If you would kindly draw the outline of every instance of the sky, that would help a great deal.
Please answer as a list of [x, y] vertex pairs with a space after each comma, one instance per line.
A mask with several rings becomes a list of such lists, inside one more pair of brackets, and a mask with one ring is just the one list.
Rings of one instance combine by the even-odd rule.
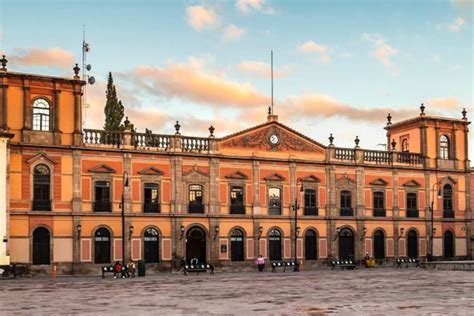
[[[0, 52], [7, 55], [9, 70], [72, 77], [74, 63], [82, 63], [83, 24], [91, 50], [87, 53], [87, 63], [93, 67], [87, 74], [96, 77], [96, 84], [87, 86], [84, 128], [102, 128], [104, 120], [105, 91], [108, 72], [112, 72], [119, 97], [125, 106], [125, 113], [140, 131], [150, 129], [155, 133], [173, 133], [175, 121], [179, 119], [183, 135], [207, 136], [210, 124], [216, 128], [215, 135], [219, 137], [265, 122], [268, 107], [271, 103], [270, 50], [274, 55], [274, 112], [281, 122], [324, 144], [331, 132], [336, 146], [353, 147], [355, 135], [359, 137], [362, 148], [383, 149], [379, 144], [386, 143], [385, 127], [387, 112], [391, 113], [394, 122], [418, 115], [420, 103], [425, 103], [427, 114], [461, 118], [461, 111], [465, 107], [471, 119], [473, 111], [473, 0], [420, 1], [290, 0], [174, 1], [143, 1], [0, 0]], [[470, 156], [474, 158], [474, 145], [470, 145]]]

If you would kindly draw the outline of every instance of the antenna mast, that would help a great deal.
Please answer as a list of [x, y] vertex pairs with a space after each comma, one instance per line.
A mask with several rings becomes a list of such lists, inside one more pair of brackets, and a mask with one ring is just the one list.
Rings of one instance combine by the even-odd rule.
[[83, 118], [82, 122], [83, 126], [85, 126], [86, 118], [86, 110], [89, 106], [86, 101], [87, 95], [87, 84], [91, 84], [91, 85], [95, 83], [95, 79], [94, 77], [87, 74], [86, 75], [86, 70], [89, 71], [91, 70], [91, 66], [90, 64], [86, 64], [86, 53], [90, 52], [90, 48], [89, 44], [85, 41], [85, 25], [83, 25], [83, 32], [82, 55], [82, 80], [86, 81], [86, 85], [85, 83], [83, 90], [82, 107], [82, 112]]
[[271, 114], [273, 115], [274, 113], [273, 108], [274, 104], [273, 99], [273, 50], [271, 50]]

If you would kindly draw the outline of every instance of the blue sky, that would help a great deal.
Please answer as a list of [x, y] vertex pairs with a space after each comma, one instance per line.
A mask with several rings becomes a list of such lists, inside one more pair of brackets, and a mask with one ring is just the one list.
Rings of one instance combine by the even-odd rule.
[[427, 104], [427, 114], [440, 114], [460, 118], [462, 106], [472, 113], [473, 95], [473, 40], [472, 1], [287, 1], [253, 0], [214, 1], [45, 1], [0, 0], [0, 50], [8, 56], [10, 70], [71, 76], [73, 63], [81, 61], [82, 25], [86, 25], [87, 42], [92, 46], [87, 60], [93, 67], [91, 72], [98, 80], [96, 85], [88, 87], [86, 127], [102, 127], [105, 81], [108, 70], [113, 72], [119, 95], [126, 107], [126, 113], [139, 129], [151, 128], [155, 132], [170, 133], [175, 120], [181, 120], [185, 134], [207, 135], [207, 126], [215, 124], [217, 137], [264, 122], [270, 94], [269, 64], [270, 50], [274, 51], [275, 73], [275, 113], [280, 116], [280, 121], [326, 144], [330, 131], [336, 138], [336, 145], [352, 146], [355, 135], [360, 136], [362, 147], [371, 148], [386, 140], [384, 129], [386, 112], [391, 111], [395, 121], [417, 114], [421, 102]]

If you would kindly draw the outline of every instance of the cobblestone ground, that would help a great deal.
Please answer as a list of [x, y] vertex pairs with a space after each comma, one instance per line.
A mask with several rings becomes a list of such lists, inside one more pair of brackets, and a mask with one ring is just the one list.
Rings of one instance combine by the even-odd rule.
[[113, 280], [110, 276], [104, 280], [99, 277], [62, 277], [55, 280], [48, 278], [26, 278], [14, 280], [0, 280], [0, 315], [31, 314], [39, 315], [50, 314], [96, 314], [133, 315], [152, 314], [158, 315], [179, 314], [191, 314], [208, 315], [212, 314], [243, 315], [266, 314], [307, 314], [316, 315], [328, 313], [343, 314], [370, 314], [375, 315], [398, 314], [445, 314], [472, 315], [474, 311], [474, 273], [461, 271], [429, 271], [411, 268], [401, 270], [387, 268], [383, 269], [362, 269], [355, 271], [334, 271], [326, 270], [278, 273], [218, 273], [214, 276], [204, 275], [153, 274], [142, 278]]

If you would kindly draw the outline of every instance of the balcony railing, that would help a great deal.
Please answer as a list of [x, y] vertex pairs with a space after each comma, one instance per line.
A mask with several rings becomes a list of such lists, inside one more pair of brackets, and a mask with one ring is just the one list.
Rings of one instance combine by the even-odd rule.
[[354, 216], [353, 208], [340, 208], [340, 216]]
[[414, 218], [418, 218], [419, 216], [419, 211], [416, 209], [407, 209], [406, 212], [406, 217]]
[[385, 217], [386, 215], [386, 209], [380, 208], [378, 208], [373, 210], [373, 216], [376, 217]]
[[455, 214], [454, 211], [448, 210], [444, 211], [443, 212], [443, 218], [455, 218]]
[[230, 214], [245, 214], [245, 206], [243, 204], [239, 203], [237, 204], [231, 204], [230, 207]]
[[335, 158], [339, 160], [355, 160], [355, 151], [354, 149], [340, 148], [336, 148], [335, 151]]
[[123, 133], [120, 131], [110, 131], [100, 130], [88, 129], [84, 129], [83, 134], [83, 140], [84, 144], [97, 145], [110, 145], [115, 146], [119, 148], [123, 145]]
[[377, 164], [384, 165], [391, 165], [398, 164], [414, 166], [421, 165], [423, 164], [423, 155], [416, 153], [403, 152], [387, 151], [371, 150], [361, 149], [339, 148], [334, 148], [331, 157], [331, 159], [346, 161], [351, 161], [359, 163]]
[[209, 150], [209, 139], [207, 138], [193, 137], [183, 137], [182, 140], [182, 150], [186, 152], [193, 151], [202, 152], [200, 151], [205, 151]]
[[304, 215], [309, 216], [317, 216], [318, 214], [318, 208], [316, 207], [304, 207]]
[[35, 211], [51, 211], [51, 200], [33, 200], [32, 205], [32, 209]]
[[380, 164], [390, 164], [391, 162], [391, 157], [390, 152], [386, 151], [385, 151], [364, 150], [364, 152], [363, 157], [365, 162], [374, 162]]
[[398, 163], [414, 165], [421, 165], [423, 162], [422, 155], [417, 153], [401, 152], [397, 152], [396, 155], [396, 162]]
[[168, 135], [163, 135], [147, 133], [133, 133], [133, 144], [135, 148], [144, 149], [151, 148], [155, 148], [164, 150], [168, 150], [171, 145], [171, 137]]
[[112, 210], [112, 205], [110, 201], [94, 201], [94, 211], [97, 212], [111, 212]]
[[188, 212], [191, 213], [204, 213], [204, 204], [200, 203], [189, 203], [188, 208]]
[[279, 206], [270, 206], [269, 209], [269, 215], [281, 215], [281, 207]]
[[161, 204], [159, 203], [144, 203], [143, 206], [143, 212], [146, 213], [160, 213], [161, 209]]

